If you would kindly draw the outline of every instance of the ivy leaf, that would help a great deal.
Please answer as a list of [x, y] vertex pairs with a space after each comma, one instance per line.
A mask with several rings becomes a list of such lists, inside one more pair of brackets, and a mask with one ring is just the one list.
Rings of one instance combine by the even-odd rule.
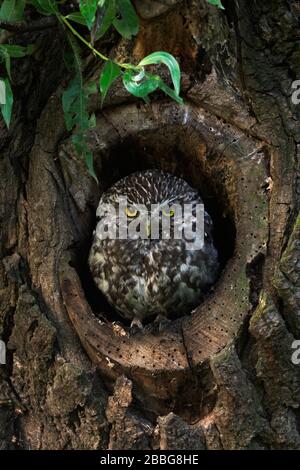
[[170, 54], [162, 51], [158, 51], [151, 54], [144, 58], [139, 64], [139, 66], [144, 66], [152, 64], [163, 64], [167, 66], [170, 72], [174, 86], [175, 92], [178, 96], [180, 92], [180, 68], [178, 63], [174, 57]]
[[75, 12], [67, 15], [66, 18], [79, 24], [86, 26], [86, 20], [84, 16], [83, 16], [81, 12]]
[[209, 4], [210, 3], [212, 5], [219, 7], [220, 9], [224, 9], [224, 7], [221, 2], [221, 0], [207, 0]]
[[2, 93], [3, 91], [3, 87], [5, 91], [5, 96], [1, 96], [3, 103], [1, 101], [0, 105], [3, 118], [8, 128], [10, 124], [12, 112], [13, 102], [13, 93], [10, 84], [9, 80], [7, 78], [5, 79], [0, 79], [2, 83]]
[[79, 4], [81, 15], [85, 18], [87, 26], [91, 30], [92, 27], [95, 20], [96, 13], [98, 4], [98, 0], [80, 0]]
[[127, 91], [133, 95], [140, 98], [145, 98], [159, 87], [159, 77], [153, 76], [149, 74], [145, 74], [141, 80], [137, 80], [138, 76], [131, 71], [126, 71], [123, 75], [123, 83]]
[[102, 105], [104, 101], [108, 91], [112, 84], [121, 74], [122, 73], [120, 68], [117, 64], [112, 61], [108, 61], [105, 65], [101, 74], [99, 83], [100, 87], [100, 91], [102, 96], [101, 100]]
[[23, 19], [24, 10], [25, 6], [25, 0], [4, 0], [1, 6], [0, 11], [0, 19], [4, 21], [11, 22], [15, 22], [19, 21]]
[[59, 12], [58, 7], [55, 1], [56, 0], [31, 0], [30, 2], [35, 8], [38, 12], [44, 15], [48, 15], [55, 14]]
[[103, 4], [104, 12], [103, 17], [100, 25], [98, 25], [95, 34], [96, 39], [98, 39], [103, 36], [112, 24], [114, 20], [116, 17], [117, 12], [115, 4], [115, 2], [113, 1], [108, 0]]
[[113, 21], [113, 25], [118, 32], [125, 38], [130, 39], [134, 35], [136, 35], [139, 29], [139, 23], [137, 15], [135, 10], [130, 0], [115, 0], [118, 12], [121, 17], [120, 19], [116, 17]]
[[14, 58], [19, 58], [23, 57], [28, 54], [32, 53], [33, 49], [32, 45], [25, 47], [17, 45], [2, 44], [1, 46], [0, 44], [0, 60], [5, 62], [6, 70], [9, 77], [11, 80], [11, 57]]

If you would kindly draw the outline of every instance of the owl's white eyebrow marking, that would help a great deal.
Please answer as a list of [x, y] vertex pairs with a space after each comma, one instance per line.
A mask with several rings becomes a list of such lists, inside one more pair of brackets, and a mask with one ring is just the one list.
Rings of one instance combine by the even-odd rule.
[[164, 201], [165, 203], [169, 204], [177, 200], [177, 196], [173, 196], [175, 197], [168, 198], [168, 199]]

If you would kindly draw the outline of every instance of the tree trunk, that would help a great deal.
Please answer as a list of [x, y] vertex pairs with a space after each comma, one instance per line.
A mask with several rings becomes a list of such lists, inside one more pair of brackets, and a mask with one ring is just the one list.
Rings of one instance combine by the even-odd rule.
[[[56, 28], [18, 38], [24, 42], [39, 44], [33, 56], [16, 64], [13, 73], [16, 98], [13, 123], [9, 133], [2, 123], [0, 172], [1, 232], [0, 263], [0, 335], [6, 346], [6, 365], [0, 366], [0, 425], [1, 449], [300, 449], [300, 367], [292, 362], [293, 342], [300, 336], [300, 243], [298, 143], [300, 139], [300, 109], [291, 102], [292, 81], [300, 77], [299, 26], [300, 9], [297, 0], [268, 0], [261, 2], [242, 0], [224, 0], [225, 11], [209, 6], [205, 0], [167, 1], [136, 0], [142, 28], [133, 42], [109, 37], [96, 46], [117, 59], [135, 62], [155, 50], [166, 50], [177, 57], [182, 68], [183, 108], [158, 94], [146, 105], [128, 95], [118, 84], [113, 87], [103, 110], [94, 96], [89, 106], [97, 115], [97, 127], [88, 135], [100, 186], [88, 176], [84, 161], [77, 156], [65, 129], [60, 97], [69, 77], [64, 67], [62, 52], [63, 34]], [[212, 293], [191, 315], [175, 320], [162, 331], [149, 327], [136, 334], [107, 305], [93, 283], [86, 263], [96, 219], [95, 212], [101, 191], [121, 177], [137, 169], [150, 167], [171, 171], [199, 187], [214, 221], [222, 273]], [[87, 56], [84, 63], [86, 80], [98, 79], [102, 65], [93, 57]]]

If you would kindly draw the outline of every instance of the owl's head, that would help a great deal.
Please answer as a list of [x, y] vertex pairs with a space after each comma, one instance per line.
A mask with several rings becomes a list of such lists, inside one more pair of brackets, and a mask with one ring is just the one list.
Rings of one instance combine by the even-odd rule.
[[199, 193], [181, 178], [156, 170], [149, 170], [142, 172], [138, 172], [128, 176], [119, 181], [103, 194], [98, 207], [97, 215], [100, 220], [95, 234], [102, 240], [106, 239], [139, 241], [141, 246], [149, 244], [158, 243], [162, 240], [167, 240], [175, 243], [179, 240], [185, 240], [188, 249], [199, 249], [203, 248], [205, 237], [210, 237], [211, 223], [209, 216], [205, 213], [203, 203]]

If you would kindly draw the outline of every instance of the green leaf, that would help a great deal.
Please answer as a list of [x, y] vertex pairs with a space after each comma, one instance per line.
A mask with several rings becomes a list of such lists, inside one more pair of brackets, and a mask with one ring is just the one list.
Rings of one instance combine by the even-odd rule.
[[58, 7], [55, 1], [56, 0], [30, 0], [30, 2], [35, 8], [38, 12], [44, 15], [48, 15], [55, 14], [59, 12]]
[[212, 5], [216, 6], [222, 9], [224, 9], [224, 7], [221, 2], [221, 0], [207, 0], [209, 4], [210, 3]]
[[82, 77], [77, 74], [74, 78], [70, 83], [68, 87], [63, 94], [62, 100], [65, 119], [66, 125], [68, 131], [72, 130], [77, 125], [80, 132], [84, 132], [90, 129], [90, 119], [89, 114], [87, 110], [87, 106], [89, 95], [96, 91], [96, 86], [94, 82], [92, 86], [84, 87], [82, 83]]
[[91, 94], [97, 92], [97, 86], [94, 81], [84, 86], [81, 68], [81, 64], [80, 51], [77, 44], [71, 35], [67, 35], [73, 54], [73, 69], [75, 69], [76, 74], [69, 84], [62, 97], [62, 102], [67, 131], [72, 131], [76, 126], [76, 130], [72, 137], [73, 144], [78, 154], [85, 157], [88, 170], [92, 177], [97, 181], [97, 179], [93, 167], [93, 157], [86, 142], [86, 132], [96, 126], [96, 119], [93, 113], [90, 117], [88, 110], [88, 101]]
[[170, 54], [162, 51], [158, 51], [151, 54], [144, 58], [139, 64], [139, 66], [144, 66], [152, 64], [163, 64], [167, 66], [170, 72], [174, 86], [175, 91], [178, 96], [180, 92], [180, 68], [178, 63], [174, 57]]
[[7, 44], [4, 44], [0, 45], [0, 51], [5, 50], [11, 57], [16, 58], [24, 57], [26, 55], [32, 53], [33, 49], [33, 45], [27, 46], [13, 45]]
[[160, 79], [159, 82], [159, 87], [161, 90], [175, 101], [181, 105], [185, 104], [184, 103], [183, 99], [178, 95], [174, 91], [174, 90], [169, 87], [164, 83], [162, 79]]
[[78, 154], [85, 157], [88, 170], [90, 175], [98, 182], [93, 166], [93, 157], [88, 147], [86, 140], [86, 132], [96, 126], [96, 119], [93, 113], [90, 117], [87, 108], [89, 95], [96, 92], [97, 88], [94, 81], [83, 88], [82, 77], [77, 74], [71, 82], [63, 95], [63, 108], [67, 130], [70, 131], [76, 126], [76, 132], [72, 137], [72, 141]]
[[11, 80], [11, 59], [9, 54], [5, 46], [3, 45], [4, 46], [0, 46], [0, 60], [5, 62], [5, 66], [6, 68], [7, 74]]
[[105, 65], [101, 74], [100, 79], [99, 86], [100, 84], [100, 91], [102, 96], [101, 100], [102, 105], [104, 101], [108, 91], [112, 84], [121, 74], [122, 73], [120, 67], [115, 63], [111, 61], [107, 61]]
[[0, 81], [0, 105], [5, 104], [6, 102], [6, 85], [4, 79], [1, 78]]
[[159, 88], [166, 94], [178, 103], [182, 105], [184, 104], [183, 100], [174, 90], [167, 86], [159, 76], [145, 73], [143, 77], [139, 80], [139, 75], [134, 75], [132, 71], [128, 71], [123, 74], [123, 83], [125, 87], [129, 92], [135, 96], [145, 99], [148, 95], [154, 91]]
[[11, 57], [15, 58], [19, 58], [23, 57], [28, 54], [32, 53], [33, 47], [34, 46], [29, 46], [25, 47], [17, 45], [2, 44], [1, 46], [0, 44], [0, 60], [5, 62], [6, 70], [9, 77], [11, 80]]
[[65, 120], [67, 130], [69, 131], [72, 130], [73, 126], [73, 120], [72, 107], [76, 98], [79, 95], [81, 86], [80, 81], [78, 76], [77, 74], [71, 82], [70, 82], [68, 87], [64, 92], [62, 96], [62, 102]]
[[104, 14], [101, 23], [97, 28], [96, 34], [95, 35], [96, 39], [98, 39], [103, 36], [112, 24], [116, 16], [117, 10], [116, 11], [115, 1], [109, 0], [107, 1], [106, 1], [103, 8], [104, 8]]
[[21, 21], [23, 18], [24, 11], [25, 5], [25, 0], [4, 0], [1, 6], [0, 11], [0, 19], [4, 21], [10, 22], [14, 22]]
[[98, 0], [80, 0], [79, 5], [81, 14], [82, 14], [86, 21], [87, 26], [91, 29], [93, 25], [95, 18], [98, 4]]
[[72, 118], [73, 114], [72, 107], [74, 104], [75, 100], [83, 94], [83, 82], [81, 66], [80, 48], [79, 48], [77, 43], [71, 34], [67, 34], [67, 38], [71, 47], [73, 55], [72, 60], [72, 67], [75, 71], [76, 75], [70, 82], [67, 88], [64, 92], [62, 97], [62, 101], [64, 114], [67, 130], [71, 130], [75, 124], [72, 123]]
[[10, 84], [9, 80], [7, 78], [5, 79], [0, 79], [5, 85], [5, 102], [0, 104], [2, 115], [5, 122], [8, 128], [10, 124], [12, 112], [13, 102], [13, 93]]
[[139, 81], [136, 80], [137, 75], [135, 75], [130, 71], [126, 71], [123, 75], [123, 83], [127, 91], [133, 95], [140, 98], [144, 98], [154, 91], [159, 87], [159, 77], [154, 76], [147, 74]]
[[62, 99], [63, 108], [67, 130], [70, 131], [76, 126], [78, 127], [78, 132], [83, 133], [89, 129], [90, 129], [90, 119], [87, 107], [89, 96], [97, 91], [97, 87], [95, 82], [91, 82], [85, 86], [83, 82], [80, 54], [77, 44], [73, 41], [73, 37], [69, 35], [68, 37], [74, 54], [73, 59], [74, 60], [73, 67], [75, 68], [76, 74], [63, 94]]
[[97, 183], [99, 183], [99, 182], [94, 169], [93, 159], [93, 155], [91, 151], [86, 151], [85, 155], [86, 163], [88, 170], [89, 174], [94, 178]]
[[87, 25], [85, 17], [83, 16], [81, 12], [75, 12], [66, 16], [66, 18], [72, 21], [85, 26]]
[[113, 21], [113, 25], [118, 32], [124, 37], [130, 39], [134, 35], [136, 35], [139, 29], [139, 23], [137, 15], [133, 6], [130, 0], [115, 0], [118, 13], [122, 18], [115, 18]]

